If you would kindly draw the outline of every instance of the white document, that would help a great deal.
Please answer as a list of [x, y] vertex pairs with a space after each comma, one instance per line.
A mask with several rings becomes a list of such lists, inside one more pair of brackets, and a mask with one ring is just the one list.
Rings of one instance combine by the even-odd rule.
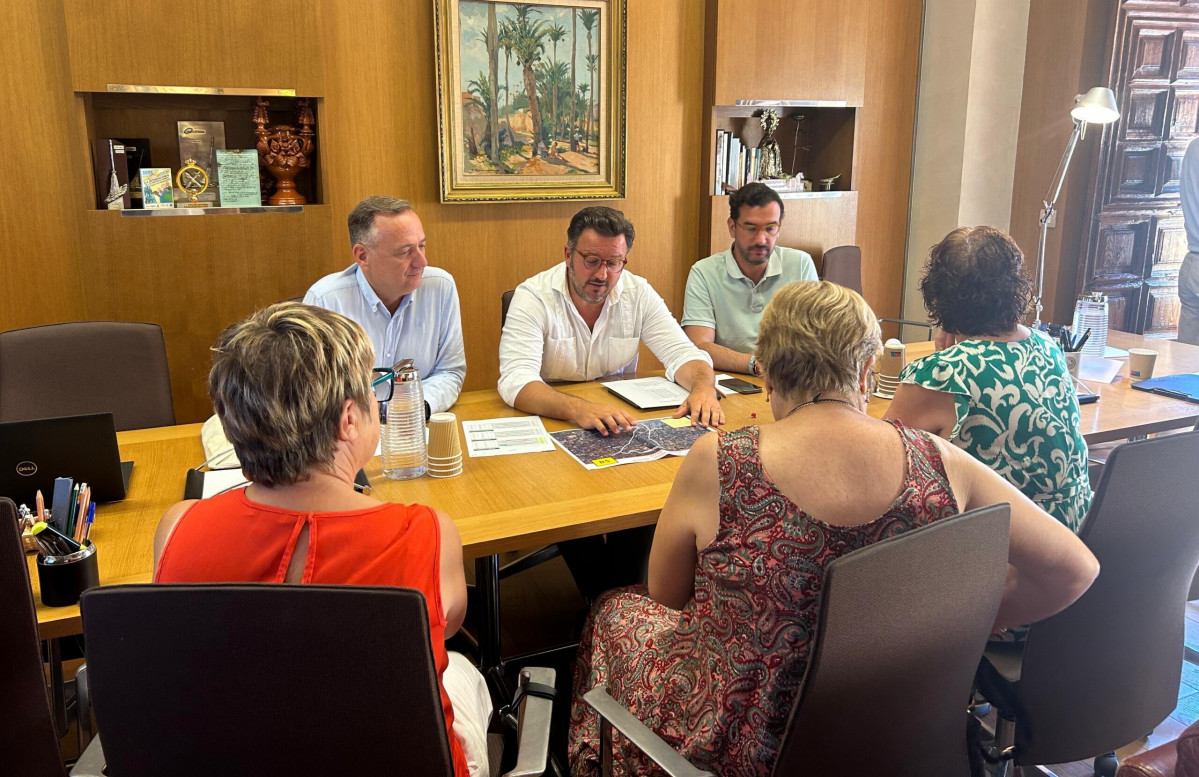
[[1107, 384], [1112, 382], [1120, 372], [1125, 362], [1111, 359], [1087, 356], [1082, 356], [1080, 360], [1078, 378], [1081, 380]]
[[680, 406], [688, 397], [690, 392], [677, 384], [660, 377], [650, 377], [630, 380], [603, 382], [602, 385], [614, 394], [640, 409], [657, 409]]
[[202, 498], [209, 498], [249, 483], [243, 474], [241, 468], [232, 468], [228, 469], [219, 469], [204, 471]]
[[554, 450], [554, 445], [539, 416], [518, 417], [471, 421], [462, 421], [462, 427], [466, 440], [468, 454], [471, 458], [550, 451]]

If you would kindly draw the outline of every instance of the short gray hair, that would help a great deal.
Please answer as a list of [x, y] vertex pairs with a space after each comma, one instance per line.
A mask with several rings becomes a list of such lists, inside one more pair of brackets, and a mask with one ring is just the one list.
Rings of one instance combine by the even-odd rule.
[[373, 245], [375, 237], [374, 220], [376, 215], [399, 215], [413, 210], [411, 205], [408, 201], [397, 198], [381, 196], [371, 196], [360, 201], [350, 213], [347, 220], [351, 246], [361, 243], [368, 246]]
[[210, 398], [249, 481], [267, 486], [288, 485], [308, 479], [314, 472], [332, 465], [344, 403], [348, 398], [366, 413], [371, 411], [373, 348], [370, 340], [359, 324], [331, 311], [291, 301], [268, 307], [225, 329], [217, 338], [208, 383]]
[[626, 252], [631, 251], [635, 235], [634, 226], [620, 210], [604, 206], [590, 206], [582, 209], [573, 216], [567, 230], [567, 245], [572, 253], [575, 249], [578, 239], [585, 230], [592, 229], [603, 237], [614, 238], [623, 234], [626, 240]]

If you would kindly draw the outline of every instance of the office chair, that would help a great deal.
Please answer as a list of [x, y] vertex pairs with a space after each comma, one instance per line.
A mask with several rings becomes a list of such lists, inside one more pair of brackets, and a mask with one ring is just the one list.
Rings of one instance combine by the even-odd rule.
[[[99, 734], [71, 774], [98, 776], [105, 761], [111, 774], [130, 777], [170, 774], [174, 777], [265, 775], [396, 774], [445, 777], [452, 773], [449, 743], [430, 643], [426, 601], [419, 591], [399, 588], [308, 585], [212, 584], [204, 585], [138, 585], [97, 588], [84, 593], [81, 604], [88, 649], [88, 676]], [[521, 749], [513, 775], [537, 775], [546, 769], [551, 701], [526, 696], [520, 730]], [[553, 669], [526, 669], [523, 680], [553, 686]]]
[[116, 431], [173, 425], [175, 420], [166, 350], [161, 327], [156, 324], [120, 322], [76, 322], [17, 329], [0, 333], [0, 422], [107, 412], [113, 412]]
[[[1010, 507], [1000, 504], [958, 515], [882, 541], [834, 560], [826, 570], [817, 638], [810, 655], [805, 678], [789, 720], [773, 770], [773, 775], [816, 774], [829, 777], [875, 774], [898, 775], [968, 775], [966, 704], [975, 670], [998, 611], [1006, 578]], [[697, 777], [707, 774], [688, 763], [599, 687], [583, 697], [600, 714], [604, 775], [610, 774], [612, 726], [674, 777]], [[863, 720], [880, 720], [882, 725], [864, 729]]]
[[501, 298], [501, 330], [505, 323], [512, 299], [514, 295], [514, 290], [509, 290], [502, 293]]
[[996, 741], [1006, 767], [1068, 762], [1096, 757], [1095, 774], [1111, 776], [1116, 770], [1115, 750], [1146, 735], [1172, 712], [1177, 703], [1183, 656], [1185, 603], [1199, 560], [1199, 533], [1194, 529], [1199, 492], [1193, 465], [1199, 458], [1199, 434], [1190, 432], [1127, 443], [1114, 449], [1105, 466], [1094, 499], [1078, 535], [1100, 561], [1101, 573], [1088, 591], [1065, 611], [1031, 626], [1025, 643], [989, 646], [977, 674], [978, 690], [998, 711]]
[[36, 614], [28, 573], [28, 566], [17, 525], [17, 511], [13, 501], [0, 497], [0, 699], [7, 711], [5, 718], [9, 723], [0, 727], [0, 757], [6, 773], [28, 777], [66, 777], [58, 742], [60, 735], [52, 715], [44, 676]]
[[[822, 258], [823, 280], [839, 284], [862, 295], [861, 264], [861, 251], [858, 246], [846, 245], [827, 249]], [[927, 329], [927, 340], [931, 340], [933, 336], [934, 326], [927, 322], [912, 320], [888, 318], [878, 318], [880, 323], [891, 323], [901, 326], [915, 326]]]

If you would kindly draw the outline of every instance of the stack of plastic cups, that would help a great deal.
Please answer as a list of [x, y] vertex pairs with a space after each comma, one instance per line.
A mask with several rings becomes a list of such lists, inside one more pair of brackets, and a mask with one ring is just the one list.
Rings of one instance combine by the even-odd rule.
[[444, 478], [455, 477], [463, 472], [463, 459], [458, 426], [455, 414], [447, 412], [433, 414], [429, 419], [428, 474], [435, 478]]
[[1090, 335], [1081, 350], [1082, 355], [1104, 357], [1109, 325], [1109, 309], [1107, 297], [1098, 291], [1079, 298], [1074, 314], [1072, 330], [1075, 337], [1081, 337], [1090, 329]]
[[382, 456], [384, 477], [395, 480], [406, 480], [420, 477], [426, 473], [427, 465], [423, 391], [418, 373], [409, 359], [396, 365], [395, 385], [387, 409], [387, 423], [383, 430]]

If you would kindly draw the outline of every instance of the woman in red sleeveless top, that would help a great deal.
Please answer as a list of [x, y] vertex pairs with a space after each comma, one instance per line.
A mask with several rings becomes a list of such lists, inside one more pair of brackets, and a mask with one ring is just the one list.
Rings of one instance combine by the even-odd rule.
[[391, 391], [385, 370], [374, 388], [372, 344], [358, 325], [336, 313], [296, 303], [281, 302], [222, 332], [215, 345], [208, 392], [250, 485], [209, 499], [184, 501], [170, 508], [161, 520], [155, 536], [155, 582], [248, 582], [390, 585], [420, 589], [427, 601], [431, 640], [456, 777], [487, 772], [486, 754], [471, 748], [471, 765], [455, 727], [455, 712], [485, 729], [491, 706], [484, 693], [463, 693], [465, 709], [455, 710], [443, 680], [450, 665], [457, 678], [463, 671], [477, 675], [477, 687], [486, 690], [481, 676], [458, 655], [452, 662], [443, 641], [460, 627], [467, 603], [460, 536], [450, 518], [427, 506], [383, 503], [354, 490], [354, 476], [373, 456], [380, 437], [377, 390]]

